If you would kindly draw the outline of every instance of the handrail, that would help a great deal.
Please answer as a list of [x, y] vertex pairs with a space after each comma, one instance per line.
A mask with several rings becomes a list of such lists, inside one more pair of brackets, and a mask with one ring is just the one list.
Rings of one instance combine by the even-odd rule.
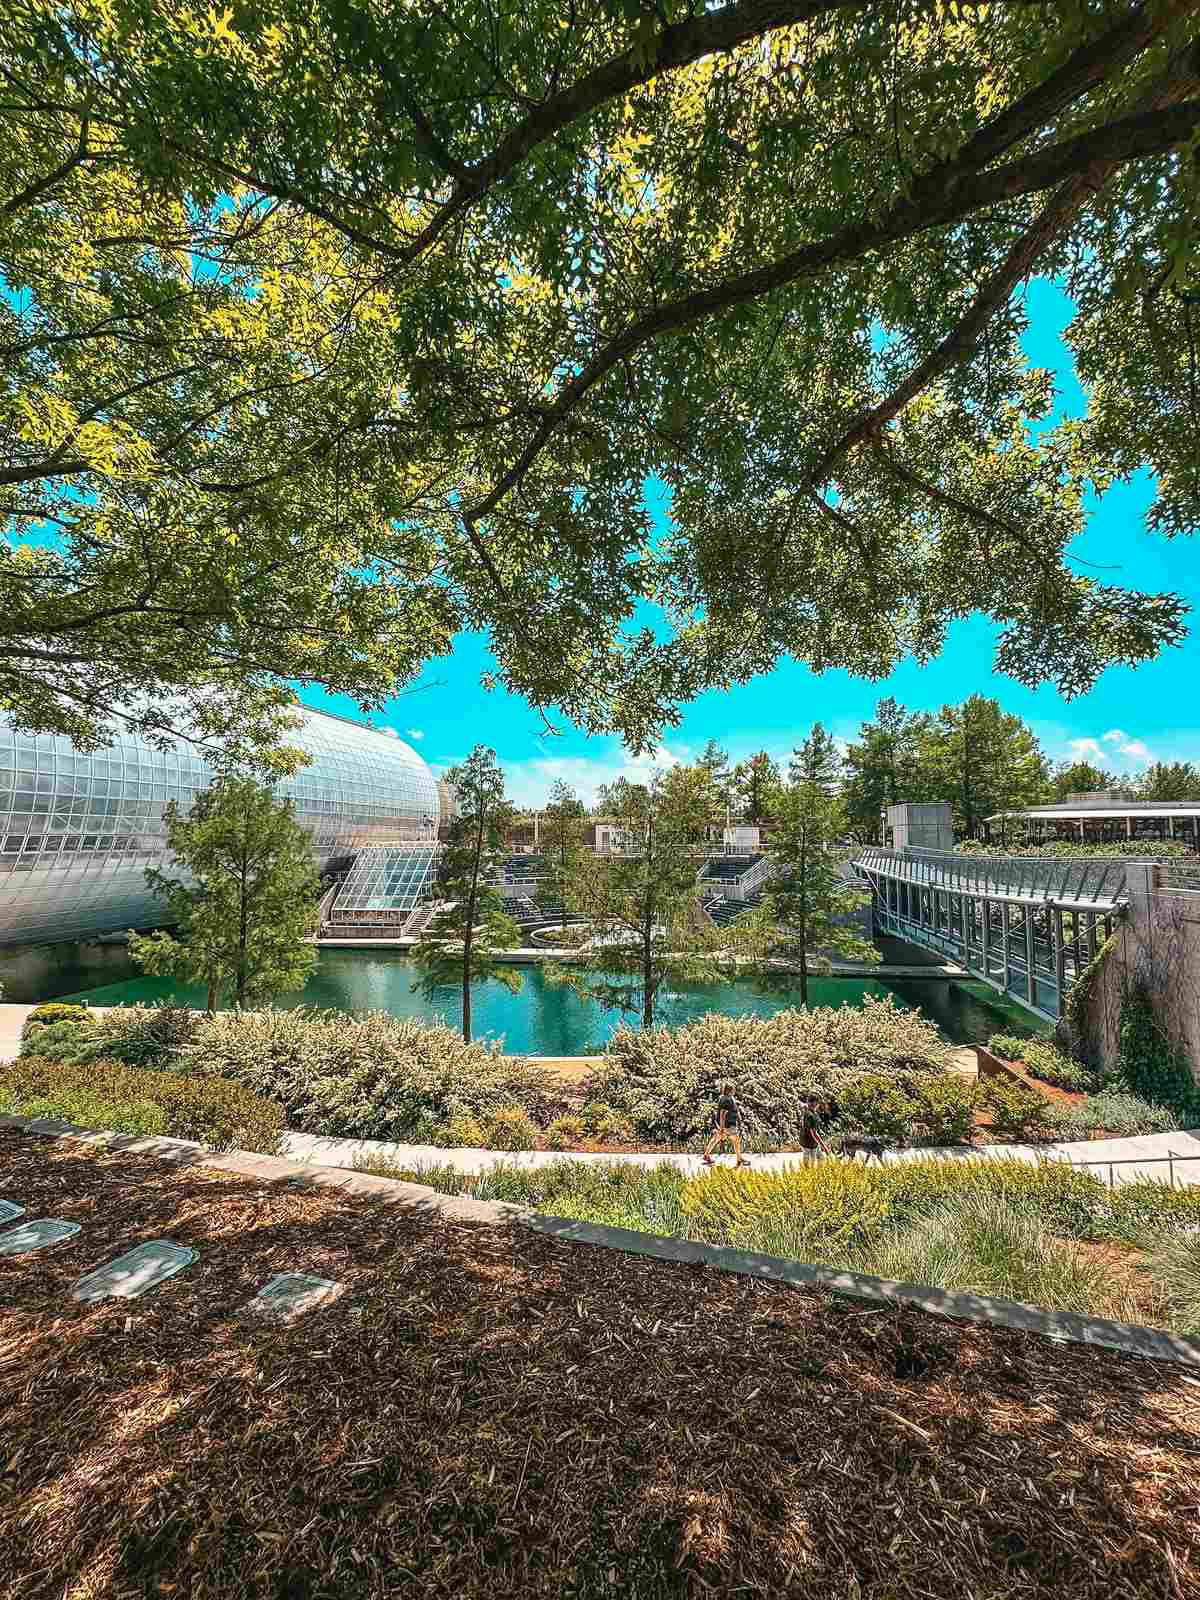
[[966, 855], [907, 847], [901, 850], [868, 845], [854, 863], [863, 871], [873, 870], [886, 876], [985, 897], [1054, 902], [1065, 904], [1115, 906], [1126, 895], [1126, 858], [1034, 858]]
[[1073, 1166], [1107, 1166], [1109, 1171], [1109, 1188], [1114, 1187], [1114, 1170], [1116, 1166], [1133, 1165], [1160, 1164], [1165, 1163], [1169, 1165], [1169, 1187], [1174, 1188], [1174, 1166], [1175, 1162], [1200, 1161], [1200, 1154], [1184, 1154], [1168, 1151], [1167, 1155], [1159, 1157], [1135, 1157], [1111, 1159], [1102, 1158], [1075, 1158], [1064, 1153], [1057, 1153], [1057, 1159], [1066, 1161]]

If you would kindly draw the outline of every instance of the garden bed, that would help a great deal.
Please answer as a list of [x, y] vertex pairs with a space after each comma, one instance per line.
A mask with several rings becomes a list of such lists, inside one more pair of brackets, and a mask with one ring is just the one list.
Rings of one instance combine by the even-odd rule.
[[[1200, 1592], [1200, 1415], [1193, 1381], [1174, 1367], [1041, 1339], [553, 1241], [514, 1226], [466, 1228], [330, 1193], [271, 1188], [225, 1175], [0, 1133], [7, 1186], [31, 1211], [81, 1221], [85, 1243], [0, 1263], [0, 1411], [5, 1415], [7, 1472], [0, 1507], [0, 1569], [17, 1576], [23, 1598], [182, 1593], [199, 1600], [310, 1600], [375, 1596], [681, 1599], [701, 1594], [950, 1596], [1154, 1600]], [[201, 1251], [196, 1266], [145, 1300], [78, 1306], [65, 1295], [76, 1274], [139, 1239], [166, 1236]], [[284, 1332], [247, 1323], [235, 1313], [273, 1271], [310, 1270], [346, 1284], [341, 1300]]]

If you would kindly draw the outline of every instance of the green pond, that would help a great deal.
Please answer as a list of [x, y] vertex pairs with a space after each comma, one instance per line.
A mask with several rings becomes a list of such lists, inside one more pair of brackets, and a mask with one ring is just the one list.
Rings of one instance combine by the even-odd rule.
[[[621, 1013], [547, 982], [539, 966], [522, 967], [523, 987], [515, 996], [495, 981], [477, 985], [473, 991], [473, 1030], [477, 1038], [498, 1038], [510, 1054], [584, 1055], [602, 1047], [621, 1021]], [[431, 1004], [412, 990], [414, 967], [403, 955], [385, 951], [322, 951], [319, 964], [303, 991], [277, 1000], [283, 1008], [301, 1005], [347, 1011], [384, 1010], [401, 1017], [440, 1017], [455, 1028], [461, 1024], [461, 1002], [457, 991], [445, 990]], [[894, 994], [898, 1001], [923, 1013], [954, 1043], [985, 1041], [990, 1034], [1019, 1020], [1027, 1028], [1030, 1020], [983, 984], [943, 979], [826, 979], [809, 979], [810, 1005], [862, 1005], [864, 996]], [[661, 992], [656, 1016], [661, 1023], [674, 1027], [713, 1011], [734, 1015], [766, 1016], [799, 1002], [797, 990], [758, 994], [749, 983], [679, 986]], [[174, 998], [194, 1006], [204, 1006], [205, 991], [173, 984], [170, 980], [137, 976], [55, 997], [103, 1006]]]

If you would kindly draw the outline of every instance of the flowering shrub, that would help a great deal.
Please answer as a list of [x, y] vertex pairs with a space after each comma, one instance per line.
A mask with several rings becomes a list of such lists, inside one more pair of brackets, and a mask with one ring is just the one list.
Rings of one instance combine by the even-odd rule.
[[732, 1080], [742, 1114], [742, 1131], [754, 1139], [794, 1142], [799, 1136], [803, 1098], [810, 1093], [831, 1093], [841, 1104], [850, 1085], [863, 1076], [883, 1078], [909, 1099], [917, 1099], [920, 1081], [947, 1073], [950, 1051], [928, 1021], [889, 998], [866, 997], [862, 1011], [847, 1006], [782, 1011], [768, 1018], [709, 1015], [679, 1029], [619, 1030], [609, 1042], [605, 1060], [592, 1076], [591, 1093], [630, 1118], [639, 1136], [649, 1141], [682, 1145], [709, 1131], [722, 1082]]

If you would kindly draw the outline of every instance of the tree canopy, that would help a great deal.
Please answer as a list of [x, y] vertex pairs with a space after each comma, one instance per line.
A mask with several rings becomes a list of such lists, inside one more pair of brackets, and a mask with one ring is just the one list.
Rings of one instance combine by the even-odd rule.
[[[6, 137], [0, 156], [0, 505], [15, 539], [0, 555], [0, 700], [25, 724], [87, 738], [114, 709], [212, 683], [320, 681], [374, 704], [467, 626], [487, 631], [504, 681], [538, 705], [647, 746], [680, 701], [770, 668], [779, 655], [874, 676], [938, 650], [950, 621], [978, 609], [1000, 623], [999, 669], [1078, 693], [1110, 662], [1139, 662], [1182, 635], [1184, 602], [1113, 586], [1069, 558], [1087, 491], [1148, 465], [1158, 484], [1149, 522], [1167, 536], [1199, 522], [1200, 48], [1192, 36], [1200, 0], [733, 0], [701, 9], [683, 0], [520, 1], [326, 0], [188, 8], [173, 0], [22, 0], [0, 37]], [[1024, 357], [1022, 283], [1035, 272], [1060, 278], [1078, 309], [1065, 335], [1091, 399], [1086, 418], [1052, 422], [1053, 380]], [[671, 532], [656, 536], [641, 494], [650, 474], [672, 490]]]

